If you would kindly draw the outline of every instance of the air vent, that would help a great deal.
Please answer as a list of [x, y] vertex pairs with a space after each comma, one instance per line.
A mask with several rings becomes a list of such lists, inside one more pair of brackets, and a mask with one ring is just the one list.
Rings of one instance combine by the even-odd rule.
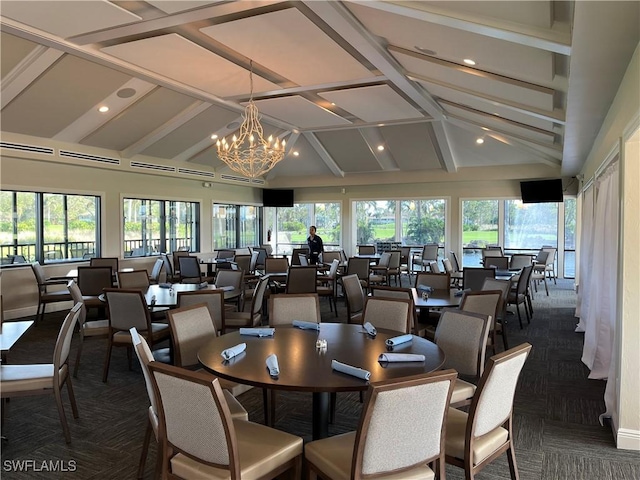
[[196, 170], [182, 168], [178, 168], [178, 173], [186, 174], [191, 175], [210, 178], [214, 178], [215, 177], [215, 173]]
[[0, 148], [8, 149], [25, 152], [39, 153], [41, 154], [54, 155], [54, 149], [52, 148], [32, 145], [23, 144], [8, 142], [0, 142]]
[[120, 160], [116, 158], [101, 156], [87, 154], [83, 153], [64, 150], [60, 150], [59, 153], [60, 157], [64, 157], [68, 158], [79, 159], [94, 162], [107, 164], [114, 165], [120, 165]]
[[243, 177], [236, 176], [225, 174], [221, 174], [220, 178], [226, 180], [243, 183], [250, 183], [250, 179]]
[[175, 172], [177, 168], [168, 166], [141, 162], [131, 161], [130, 164], [131, 167], [136, 168], [151, 170], [170, 172]]
[[251, 183], [255, 184], [264, 185], [265, 183], [265, 181], [261, 179], [253, 179]]

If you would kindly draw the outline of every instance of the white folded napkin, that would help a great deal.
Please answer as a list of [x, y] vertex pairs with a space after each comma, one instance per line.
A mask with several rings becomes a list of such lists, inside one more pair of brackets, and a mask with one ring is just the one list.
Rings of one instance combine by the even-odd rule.
[[234, 357], [245, 351], [246, 347], [246, 343], [242, 343], [232, 347], [231, 347], [221, 352], [222, 357], [226, 360], [229, 360]]
[[320, 324], [315, 322], [304, 321], [300, 320], [293, 320], [292, 324], [293, 326], [301, 329], [320, 330]]
[[425, 291], [429, 293], [433, 292], [434, 290], [433, 288], [427, 285], [423, 285], [421, 284], [417, 286], [417, 288], [418, 290]]
[[202, 282], [198, 284], [198, 289], [203, 289], [208, 287], [208, 283], [206, 282]]
[[410, 342], [412, 341], [413, 335], [409, 334], [404, 334], [406, 335], [397, 336], [386, 340], [385, 343], [387, 346], [392, 347], [403, 343]]
[[235, 287], [230, 285], [226, 285], [228, 286], [222, 286], [217, 289], [219, 289], [225, 291], [231, 291], [235, 289]]
[[399, 353], [383, 353], [379, 355], [378, 360], [380, 362], [419, 362], [425, 360], [425, 356], [421, 354]]
[[463, 296], [465, 292], [468, 292], [472, 290], [469, 288], [455, 292], [454, 296], [459, 297]]
[[377, 334], [377, 332], [375, 328], [370, 322], [365, 322], [367, 323], [363, 324], [363, 328], [365, 329], [368, 334], [375, 337]]
[[265, 327], [263, 328], [240, 328], [239, 331], [240, 335], [249, 335], [253, 336], [264, 337], [273, 336], [275, 332], [275, 328], [269, 328]]
[[276, 354], [272, 354], [267, 357], [266, 361], [266, 365], [268, 370], [271, 377], [278, 377], [279, 375], [279, 369], [278, 362]]
[[371, 375], [369, 371], [356, 367], [346, 364], [340, 362], [334, 359], [332, 362], [332, 369], [350, 375], [360, 378], [364, 380], [369, 380]]

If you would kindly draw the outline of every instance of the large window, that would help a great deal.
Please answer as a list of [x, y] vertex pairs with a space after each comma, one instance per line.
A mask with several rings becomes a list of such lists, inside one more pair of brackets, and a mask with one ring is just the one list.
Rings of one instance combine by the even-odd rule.
[[3, 264], [19, 262], [23, 259], [28, 262], [38, 261], [42, 263], [78, 259], [99, 254], [100, 197], [96, 196], [30, 192], [2, 191], [0, 195], [0, 256]]
[[463, 265], [472, 266], [479, 266], [481, 259], [481, 249], [487, 246], [499, 243], [498, 227], [499, 217], [499, 200], [466, 200], [462, 202], [462, 223]]
[[258, 245], [259, 239], [260, 208], [255, 206], [238, 205], [213, 204], [213, 246], [215, 250], [224, 249], [232, 249]]
[[518, 251], [536, 253], [544, 245], [558, 247], [558, 203], [536, 203], [524, 204], [519, 200], [505, 200], [505, 233], [504, 248], [513, 252]]
[[443, 246], [445, 239], [445, 201], [442, 199], [434, 199], [432, 200], [413, 200], [400, 202], [402, 233], [401, 242], [406, 245], [422, 245], [430, 243], [436, 243]]
[[124, 256], [144, 256], [184, 249], [199, 251], [199, 203], [177, 201], [125, 198], [123, 202], [124, 226]]
[[306, 245], [309, 227], [314, 224], [317, 229], [317, 233], [322, 239], [326, 250], [340, 248], [341, 242], [341, 203], [328, 202], [330, 203], [304, 203], [296, 204], [292, 207], [265, 207], [265, 227], [267, 231], [268, 241], [272, 246], [275, 253], [285, 255], [291, 254], [293, 249], [301, 245]]
[[575, 263], [576, 225], [576, 198], [567, 198], [564, 202], [564, 278], [575, 278]]

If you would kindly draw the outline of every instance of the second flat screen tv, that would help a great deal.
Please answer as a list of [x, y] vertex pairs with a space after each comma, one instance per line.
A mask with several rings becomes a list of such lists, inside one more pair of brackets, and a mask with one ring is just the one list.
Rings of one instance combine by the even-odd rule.
[[563, 202], [563, 194], [562, 179], [553, 179], [551, 180], [526, 181], [520, 182], [521, 190], [522, 203], [540, 203]]
[[266, 207], [293, 207], [294, 203], [294, 191], [291, 189], [262, 189], [263, 197], [263, 205]]

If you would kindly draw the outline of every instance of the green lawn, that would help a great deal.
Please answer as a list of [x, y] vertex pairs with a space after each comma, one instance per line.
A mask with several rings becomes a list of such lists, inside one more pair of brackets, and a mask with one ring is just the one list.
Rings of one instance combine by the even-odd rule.
[[463, 231], [463, 245], [468, 245], [471, 241], [476, 240], [482, 243], [482, 242], [492, 244], [498, 243], [498, 231], [497, 230], [493, 231]]

